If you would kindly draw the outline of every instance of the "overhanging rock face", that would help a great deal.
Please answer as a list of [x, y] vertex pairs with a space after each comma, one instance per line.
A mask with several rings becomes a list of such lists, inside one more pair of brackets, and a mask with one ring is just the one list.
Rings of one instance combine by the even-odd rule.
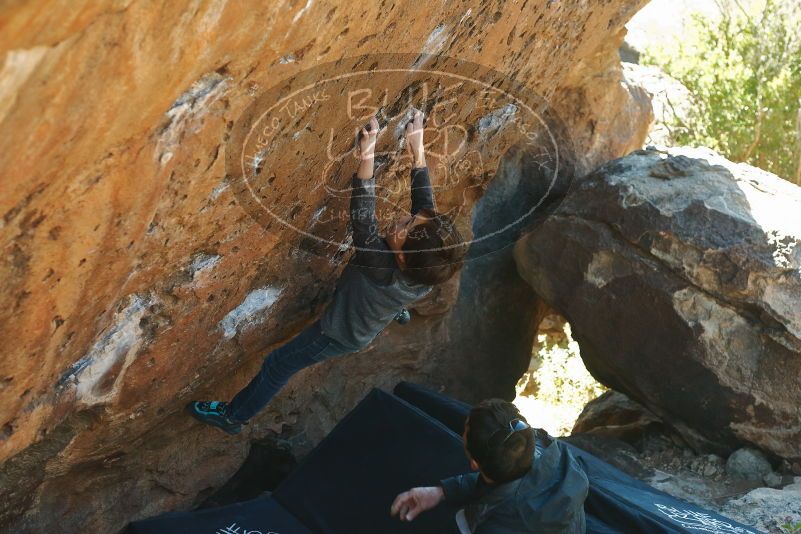
[[801, 188], [745, 164], [735, 164], [705, 149], [677, 149], [664, 153], [653, 150], [639, 151], [600, 167], [571, 191], [555, 215], [517, 244], [515, 252], [519, 272], [542, 298], [566, 315], [581, 346], [582, 357], [593, 375], [609, 386], [626, 393], [677, 427], [691, 442], [726, 453], [743, 444], [751, 444], [780, 457], [797, 461], [801, 456], [801, 216]]
[[[0, 334], [4, 351], [0, 367], [0, 529], [111, 532], [133, 519], [198, 503], [237, 469], [247, 453], [248, 441], [274, 429], [292, 440], [301, 452], [313, 444], [371, 388], [410, 379], [441, 387], [468, 401], [508, 394], [529, 357], [538, 299], [516, 275], [508, 248], [467, 266], [460, 283], [475, 292], [461, 295], [457, 279], [420, 305], [410, 326], [391, 325], [366, 351], [304, 371], [237, 439], [197, 425], [180, 411], [193, 398], [229, 398], [255, 374], [268, 350], [291, 337], [322, 311], [347, 254], [310, 254], [299, 233], [281, 224], [263, 225], [242, 208], [239, 185], [225, 172], [225, 147], [239, 117], [262, 92], [315, 66], [347, 57], [380, 52], [446, 55], [492, 67], [548, 101], [570, 133], [578, 173], [641, 146], [651, 111], [640, 90], [623, 83], [616, 50], [624, 34], [623, 25], [646, 0], [491, 3], [474, 1], [458, 4], [290, 2], [139, 2], [123, 1], [88, 3], [18, 2], [2, 7], [0, 91], [0, 188], [0, 288]], [[503, 171], [469, 195], [452, 195], [462, 202], [458, 223], [467, 230], [505, 212], [529, 174], [528, 164], [508, 153]], [[278, 177], [274, 205], [305, 223], [327, 205], [312, 188], [280, 181], [308, 171], [289, 150], [268, 169]], [[325, 107], [310, 111], [296, 130], [275, 137], [269, 147], [303, 143], [308, 154], [323, 153], [327, 144], [314, 125], [326, 124], [347, 144], [354, 134], [350, 124], [329, 123]], [[508, 114], [482, 115], [466, 109], [462, 122], [474, 125], [484, 148], [483, 164], [495, 170], [507, 148], [501, 140], [511, 120]], [[392, 109], [404, 88], [398, 81], [390, 90]], [[395, 67], [420, 70], [421, 62], [402, 59]], [[485, 190], [496, 193], [478, 211]]]

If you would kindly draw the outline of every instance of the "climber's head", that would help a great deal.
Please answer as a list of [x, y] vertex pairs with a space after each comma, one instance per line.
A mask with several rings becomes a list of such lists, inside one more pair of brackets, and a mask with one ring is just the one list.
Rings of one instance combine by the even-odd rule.
[[422, 209], [415, 214], [401, 217], [390, 229], [385, 238], [389, 246], [395, 253], [398, 264], [408, 278], [415, 282], [430, 285], [440, 284], [451, 278], [462, 266], [466, 250], [462, 237], [449, 218], [430, 209]]
[[481, 402], [473, 408], [466, 422], [463, 437], [465, 448], [471, 467], [475, 470], [480, 470], [484, 477], [493, 482], [507, 482], [523, 476], [532, 466], [535, 443], [534, 433], [514, 404], [500, 399], [490, 399]]

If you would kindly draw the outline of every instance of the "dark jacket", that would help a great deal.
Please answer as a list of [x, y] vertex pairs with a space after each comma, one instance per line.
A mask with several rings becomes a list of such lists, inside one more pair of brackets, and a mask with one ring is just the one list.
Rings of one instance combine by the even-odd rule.
[[[414, 283], [405, 277], [398, 266], [394, 253], [379, 234], [379, 224], [375, 214], [376, 200], [374, 177], [364, 180], [353, 174], [350, 213], [353, 230], [353, 244], [356, 250], [339, 279], [332, 301], [323, 313], [320, 324], [323, 333], [354, 351], [364, 348], [385, 328], [404, 307], [419, 299], [431, 290], [431, 286]], [[411, 213], [415, 214], [423, 208], [434, 209], [434, 201], [427, 167], [411, 170]]]
[[441, 482], [447, 501], [459, 505], [464, 505], [464, 511], [470, 531], [475, 534], [561, 533], [582, 534], [586, 531], [584, 505], [589, 485], [585, 472], [566, 446], [557, 440], [553, 440], [547, 447], [535, 449], [534, 463], [526, 475], [511, 482], [489, 485], [476, 472], [446, 479]]

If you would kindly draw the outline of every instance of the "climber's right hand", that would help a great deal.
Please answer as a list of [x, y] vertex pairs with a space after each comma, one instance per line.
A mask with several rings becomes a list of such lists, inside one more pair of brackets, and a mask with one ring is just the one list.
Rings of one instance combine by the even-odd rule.
[[360, 155], [362, 160], [374, 157], [375, 144], [379, 128], [379, 124], [375, 116], [373, 116], [367, 125], [360, 130], [359, 135], [359, 139]]

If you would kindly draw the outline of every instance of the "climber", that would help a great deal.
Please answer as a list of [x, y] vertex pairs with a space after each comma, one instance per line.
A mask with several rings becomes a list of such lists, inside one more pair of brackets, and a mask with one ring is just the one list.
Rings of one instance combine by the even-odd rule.
[[353, 243], [356, 250], [338, 281], [332, 300], [320, 318], [287, 343], [271, 352], [263, 362], [260, 372], [230, 401], [192, 401], [187, 406], [187, 411], [197, 419], [231, 434], [239, 434], [242, 425], [259, 412], [286, 383], [293, 374], [304, 368], [332, 357], [358, 351], [366, 346], [394, 319], [401, 323], [409, 321], [405, 307], [430, 292], [433, 286], [448, 281], [461, 267], [466, 251], [462, 238], [450, 219], [436, 211], [425, 158], [423, 112], [414, 109], [405, 129], [406, 144], [413, 161], [411, 172], [411, 213], [400, 217], [383, 238], [379, 235], [375, 207], [374, 152], [380, 125], [374, 116], [358, 133], [360, 164], [351, 181], [350, 217], [353, 229]]
[[[498, 399], [490, 399], [482, 402], [472, 409], [464, 425], [463, 440], [470, 466], [475, 472], [442, 480], [438, 486], [417, 487], [398, 495], [391, 506], [390, 513], [404, 521], [413, 521], [419, 514], [445, 501], [462, 507], [455, 516], [459, 533], [492, 534], [541, 533], [577, 534], [586, 532], [584, 504], [589, 488], [587, 475], [568, 448], [542, 431], [531, 428], [514, 404]], [[542, 441], [542, 449], [535, 447], [537, 438]]]

